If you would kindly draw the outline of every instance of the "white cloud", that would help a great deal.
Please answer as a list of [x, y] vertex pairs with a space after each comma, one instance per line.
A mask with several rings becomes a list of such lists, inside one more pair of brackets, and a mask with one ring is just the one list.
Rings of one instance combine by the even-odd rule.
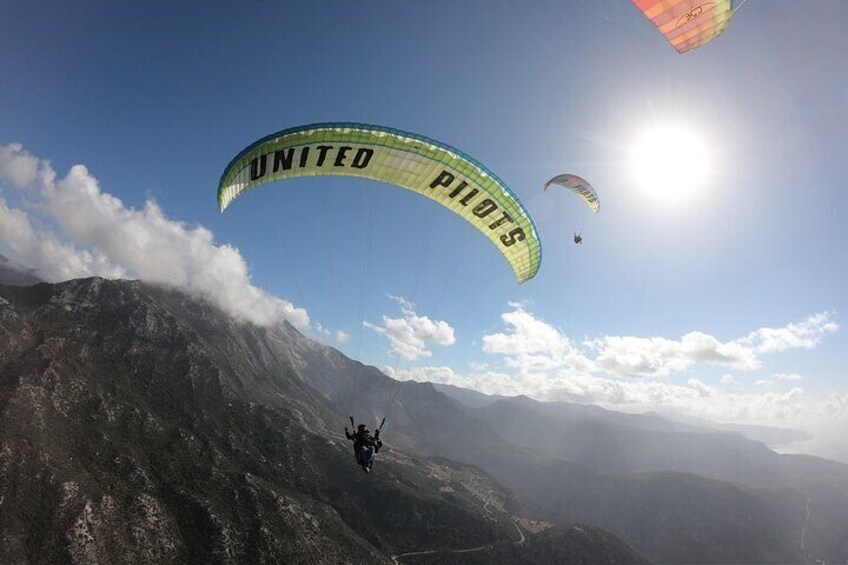
[[413, 304], [401, 297], [389, 295], [388, 297], [399, 304], [402, 314], [402, 318], [390, 318], [386, 315], [382, 315], [383, 327], [364, 321], [364, 326], [387, 338], [390, 343], [390, 354], [408, 361], [412, 361], [432, 356], [432, 352], [428, 348], [430, 343], [443, 346], [453, 345], [456, 341], [453, 328], [445, 321], [435, 321], [425, 316], [420, 316], [415, 312]]
[[755, 387], [756, 386], [769, 386], [773, 384], [771, 380], [765, 379], [759, 379], [754, 382]]
[[580, 371], [602, 370], [619, 376], [666, 377], [683, 372], [699, 364], [716, 365], [744, 371], [760, 368], [763, 364], [758, 354], [778, 351], [777, 342], [782, 348], [797, 347], [814, 347], [825, 333], [835, 331], [837, 327], [828, 313], [813, 315], [802, 323], [789, 324], [783, 328], [764, 328], [751, 333], [739, 340], [723, 342], [711, 335], [696, 331], [686, 333], [678, 341], [660, 337], [606, 336], [585, 341], [583, 345], [589, 350], [597, 352], [593, 361], [561, 331], [524, 310], [520, 304], [509, 303], [513, 309], [501, 316], [509, 331], [483, 336], [483, 352], [505, 356], [505, 366], [522, 371], [546, 371], [561, 368], [570, 368]]
[[313, 326], [314, 330], [314, 338], [319, 341], [326, 344], [333, 342], [339, 345], [343, 345], [349, 340], [350, 336], [348, 333], [341, 330], [333, 331], [320, 322], [314, 322]]
[[[41, 277], [51, 281], [96, 275], [111, 278], [135, 276], [149, 282], [172, 286], [209, 298], [231, 315], [263, 325], [267, 325], [287, 320], [303, 328], [310, 326], [307, 311], [251, 285], [246, 263], [238, 250], [228, 245], [215, 244], [213, 234], [205, 228], [169, 219], [154, 201], [148, 201], [142, 210], [127, 207], [121, 200], [101, 190], [98, 182], [83, 165], [73, 166], [65, 177], [59, 178], [48, 162], [31, 155], [18, 143], [0, 147], [0, 181], [24, 191], [34, 200], [31, 213], [9, 208], [4, 201], [0, 207], [0, 235], [21, 260], [36, 268]], [[61, 238], [48, 223], [59, 227], [66, 239]]]
[[723, 343], [714, 337], [700, 332], [691, 332], [686, 334], [679, 340], [673, 340], [657, 337], [644, 338], [636, 337], [608, 336], [587, 342], [587, 346], [599, 351], [597, 362], [599, 367], [610, 372], [622, 375], [662, 377], [681, 372], [698, 363], [704, 363], [729, 367], [742, 370], [756, 369], [760, 365], [753, 351], [733, 342]]
[[388, 294], [387, 298], [397, 303], [401, 307], [402, 311], [414, 311], [414, 304], [401, 296]]
[[802, 375], [794, 373], [776, 373], [772, 375], [772, 378], [785, 381], [800, 381], [804, 378]]
[[798, 323], [791, 323], [781, 328], [760, 328], [739, 341], [740, 344], [751, 347], [758, 353], [768, 353], [800, 348], [811, 349], [819, 344], [822, 337], [826, 334], [835, 332], [839, 326], [832, 320], [833, 314], [829, 312], [822, 312], [810, 316], [805, 320]]
[[483, 351], [496, 354], [513, 355], [544, 353], [550, 356], [560, 357], [571, 349], [570, 340], [557, 329], [542, 321], [537, 319], [517, 305], [511, 304], [515, 307], [513, 311], [502, 314], [501, 318], [510, 329], [509, 333], [500, 333], [483, 336]]
[[567, 367], [587, 371], [592, 369], [592, 363], [574, 348], [569, 338], [559, 330], [534, 316], [515, 303], [509, 303], [515, 309], [500, 316], [509, 329], [508, 333], [498, 333], [482, 336], [482, 348], [485, 353], [505, 356], [505, 365], [521, 372], [543, 371]]
[[68, 243], [60, 240], [46, 228], [36, 223], [22, 210], [9, 208], [5, 200], [0, 197], [0, 240], [4, 241], [18, 256], [37, 269], [40, 277], [50, 281], [66, 280], [72, 278], [86, 276], [100, 276], [106, 278], [119, 278], [127, 276], [127, 271], [109, 260], [103, 253], [96, 249], [92, 250], [79, 249]]
[[444, 366], [430, 366], [401, 369], [388, 366], [383, 369], [385, 373], [393, 378], [404, 381], [409, 380], [420, 382], [430, 382], [440, 384], [448, 384], [478, 391], [487, 394], [514, 396], [527, 393], [525, 386], [509, 375], [493, 371], [485, 371], [468, 375], [457, 373], [452, 368]]
[[848, 393], [833, 392], [823, 406], [824, 412], [833, 418], [839, 419], [848, 418]]
[[705, 397], [709, 397], [714, 395], [715, 389], [710, 387], [700, 380], [694, 378], [688, 380], [688, 383], [691, 388], [697, 391], [700, 396]]
[[599, 352], [596, 361], [599, 368], [615, 374], [648, 377], [664, 377], [684, 371], [699, 363], [721, 366], [739, 370], [753, 370], [763, 366], [759, 354], [773, 353], [793, 348], [810, 349], [818, 345], [825, 334], [835, 332], [839, 326], [831, 320], [832, 314], [826, 312], [813, 315], [799, 323], [791, 323], [782, 328], [761, 328], [738, 340], [723, 342], [713, 336], [697, 331], [684, 334], [679, 341], [658, 337], [607, 336], [585, 342], [587, 346]]
[[[760, 379], [757, 390], [747, 391], [730, 372], [720, 378], [723, 388], [710, 386], [701, 378], [689, 378], [684, 385], [659, 381], [703, 364], [732, 367], [738, 370], [751, 370], [762, 366], [761, 354], [777, 351], [759, 338], [752, 341], [751, 335], [805, 335], [805, 341], [782, 339], [786, 347], [817, 343], [824, 334], [836, 330], [828, 315], [813, 315], [807, 321], [768, 331], [758, 330], [739, 340], [724, 342], [703, 332], [689, 332], [677, 341], [655, 337], [608, 336], [586, 341], [580, 347], [561, 331], [528, 312], [519, 304], [510, 304], [512, 310], [501, 315], [507, 331], [483, 335], [482, 348], [486, 354], [502, 357], [505, 371], [494, 371], [483, 365], [469, 364], [469, 373], [459, 373], [448, 367], [423, 367], [394, 373], [402, 378], [447, 383], [492, 394], [513, 395], [524, 394], [539, 400], [561, 400], [605, 405], [613, 408], [642, 409], [669, 407], [703, 417], [732, 421], [781, 421], [802, 414], [821, 412], [823, 404], [806, 396], [800, 386], [784, 392], [765, 386], [775, 384], [767, 379]], [[788, 381], [797, 380], [788, 373], [779, 373], [773, 378]], [[829, 406], [835, 412], [840, 405], [837, 399], [831, 399]]]
[[55, 173], [49, 163], [39, 159], [27, 153], [19, 143], [12, 143], [0, 147], [0, 183], [8, 182], [14, 187], [22, 190], [39, 189], [52, 184], [55, 178]]

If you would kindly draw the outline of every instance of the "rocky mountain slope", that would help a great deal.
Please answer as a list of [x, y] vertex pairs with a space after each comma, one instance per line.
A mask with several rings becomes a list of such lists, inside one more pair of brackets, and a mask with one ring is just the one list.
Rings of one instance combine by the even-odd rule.
[[[399, 440], [382, 451], [374, 473], [366, 475], [353, 465], [350, 445], [340, 433], [348, 407], [361, 419], [379, 417], [377, 408], [365, 406], [394, 385], [390, 379], [302, 336], [289, 326], [269, 330], [229, 319], [211, 305], [173, 291], [138, 283], [95, 279], [21, 287], [0, 287], [0, 563], [405, 563], [417, 558], [400, 554], [424, 551], [420, 559], [456, 559], [461, 549], [487, 547], [489, 563], [533, 563], [540, 551], [577, 563], [644, 563], [643, 559], [618, 538], [601, 531], [575, 541], [571, 529], [554, 529], [527, 536], [514, 520], [517, 505], [511, 494], [478, 468], [426, 456], [444, 442], [423, 432], [431, 422], [441, 432], [457, 420], [490, 440], [477, 451], [515, 449], [493, 434], [488, 424], [427, 385], [413, 385], [417, 397], [401, 403], [391, 419]], [[321, 360], [321, 374], [307, 374], [317, 358]], [[358, 392], [344, 396], [345, 386]]]

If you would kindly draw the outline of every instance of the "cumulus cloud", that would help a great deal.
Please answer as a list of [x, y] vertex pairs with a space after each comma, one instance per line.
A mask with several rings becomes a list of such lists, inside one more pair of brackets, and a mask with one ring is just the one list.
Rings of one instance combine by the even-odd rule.
[[569, 367], [584, 371], [592, 370], [592, 363], [573, 346], [571, 340], [561, 331], [524, 310], [520, 304], [509, 303], [514, 309], [501, 315], [502, 320], [508, 328], [508, 332], [484, 335], [482, 348], [485, 353], [505, 356], [505, 365], [523, 372], [552, 370], [558, 368]]
[[552, 357], [560, 357], [572, 348], [569, 338], [555, 328], [540, 320], [524, 310], [518, 304], [513, 304], [515, 310], [502, 314], [501, 318], [509, 328], [509, 333], [499, 333], [483, 336], [483, 350], [488, 353], [494, 353], [508, 355], [517, 355], [543, 353]]
[[323, 343], [329, 343], [334, 341], [336, 344], [343, 345], [349, 340], [350, 336], [349, 334], [341, 330], [333, 331], [320, 322], [314, 322], [313, 326], [315, 338]]
[[7, 182], [17, 189], [26, 190], [32, 189], [37, 190], [53, 183], [56, 174], [48, 162], [28, 154], [20, 143], [12, 143], [0, 147], [0, 183]]
[[111, 261], [108, 257], [98, 250], [79, 249], [67, 242], [62, 241], [54, 234], [43, 226], [33, 222], [25, 212], [19, 209], [10, 208], [5, 200], [0, 197], [0, 240], [6, 242], [19, 257], [38, 270], [41, 277], [51, 281], [65, 280], [82, 276], [100, 276], [106, 278], [121, 278], [127, 276], [127, 271]]
[[691, 388], [697, 391], [700, 396], [704, 397], [708, 397], [713, 396], [715, 390], [707, 385], [702, 381], [698, 379], [688, 379], [688, 383]]
[[782, 328], [761, 328], [740, 339], [724, 342], [711, 335], [696, 331], [689, 332], [676, 340], [661, 337], [607, 336], [584, 341], [582, 345], [590, 352], [597, 353], [593, 359], [560, 330], [538, 318], [517, 303], [510, 303], [512, 310], [501, 315], [507, 331], [483, 336], [483, 352], [504, 356], [506, 366], [521, 371], [546, 371], [566, 367], [582, 372], [599, 370], [622, 376], [657, 378], [681, 373], [699, 364], [714, 365], [745, 371], [757, 369], [763, 365], [759, 355], [791, 348], [810, 348], [819, 343], [822, 337], [838, 328], [830, 313], [816, 314], [799, 323], [791, 323]]
[[700, 332], [691, 332], [686, 334], [679, 340], [673, 340], [657, 337], [640, 338], [642, 337], [608, 336], [587, 342], [588, 346], [598, 351], [597, 363], [599, 367], [610, 372], [624, 375], [662, 377], [681, 372], [698, 363], [705, 363], [729, 367], [742, 370], [750, 370], [759, 367], [760, 363], [753, 351], [733, 342], [723, 343], [714, 337]]
[[772, 375], [772, 379], [773, 378], [784, 381], [799, 381], [803, 380], [803, 376], [799, 374], [793, 373], [776, 373]]
[[738, 370], [753, 370], [762, 367], [761, 354], [772, 353], [794, 348], [810, 349], [818, 345], [825, 334], [835, 332], [839, 327], [832, 319], [832, 313], [825, 312], [813, 315], [799, 323], [791, 323], [781, 328], [761, 328], [737, 340], [723, 342], [713, 336], [700, 332], [689, 332], [677, 340], [655, 337], [607, 336], [588, 341], [584, 344], [599, 352], [596, 361], [598, 367], [614, 374], [647, 377], [664, 377], [684, 371], [699, 363], [726, 367]]
[[491, 371], [483, 371], [466, 374], [459, 373], [446, 366], [427, 366], [405, 369], [386, 366], [383, 371], [388, 375], [398, 380], [411, 380], [419, 382], [430, 382], [440, 384], [447, 384], [469, 389], [476, 390], [485, 394], [492, 394], [510, 396], [522, 394], [527, 394], [527, 390], [523, 383], [508, 374]]
[[401, 297], [389, 295], [388, 297], [400, 306], [402, 317], [398, 318], [392, 318], [382, 315], [383, 326], [379, 326], [369, 322], [363, 322], [364, 326], [387, 338], [390, 344], [389, 354], [410, 361], [432, 356], [432, 352], [428, 348], [430, 344], [445, 346], [453, 345], [456, 341], [453, 328], [446, 321], [432, 320], [425, 316], [419, 316], [414, 309], [414, 304]]
[[19, 258], [37, 269], [39, 276], [51, 282], [95, 275], [110, 278], [137, 277], [145, 281], [172, 286], [206, 297], [237, 318], [268, 326], [286, 320], [302, 328], [310, 327], [308, 312], [290, 302], [267, 293], [251, 284], [246, 263], [238, 250], [228, 245], [215, 244], [212, 232], [201, 226], [193, 226], [168, 218], [155, 202], [147, 201], [141, 210], [126, 206], [121, 200], [102, 190], [96, 178], [82, 165], [74, 165], [64, 177], [59, 177], [48, 162], [31, 155], [18, 143], [0, 147], [0, 182], [22, 191], [32, 203], [31, 210], [10, 208], [5, 200], [0, 202], [0, 236]]
[[[627, 409], [672, 408], [703, 417], [732, 421], [783, 421], [799, 415], [821, 413], [823, 404], [807, 396], [801, 387], [781, 391], [778, 382], [798, 382], [793, 373], [776, 373], [769, 379], [760, 379], [756, 388], [748, 391], [730, 372], [717, 379], [724, 387], [714, 386], [704, 378], [688, 378], [684, 384], [664, 382], [669, 377], [702, 365], [724, 366], [744, 371], [762, 367], [762, 355], [776, 351], [762, 336], [783, 335], [782, 343], [787, 347], [799, 347], [816, 342], [836, 328], [829, 315], [813, 315], [803, 322], [752, 332], [741, 339], [724, 342], [703, 332], [689, 332], [678, 340], [652, 337], [608, 336], [576, 343], [561, 330], [528, 312], [522, 304], [510, 303], [511, 310], [501, 315], [505, 330], [483, 335], [482, 352], [498, 358], [497, 364], [469, 363], [467, 371], [461, 372], [445, 366], [386, 370], [397, 378], [450, 384], [486, 393], [511, 396], [523, 394], [539, 400], [560, 400], [595, 404]], [[827, 409], [834, 413], [841, 411], [840, 397], [830, 398]], [[786, 335], [803, 336], [803, 340], [789, 340]]]
[[838, 324], [833, 321], [831, 312], [822, 312], [810, 316], [804, 321], [797, 323], [791, 323], [781, 328], [761, 328], [740, 339], [739, 343], [745, 346], [750, 347], [758, 353], [768, 353], [800, 348], [811, 349], [818, 345], [825, 334], [832, 333], [838, 329]]
[[848, 393], [833, 392], [823, 406], [824, 412], [834, 418], [839, 419], [848, 418]]

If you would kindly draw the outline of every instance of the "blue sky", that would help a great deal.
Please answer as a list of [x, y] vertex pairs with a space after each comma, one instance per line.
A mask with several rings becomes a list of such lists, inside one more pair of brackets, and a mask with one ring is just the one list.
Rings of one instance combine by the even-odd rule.
[[[590, 402], [631, 409], [664, 406], [721, 419], [786, 423], [835, 422], [847, 415], [845, 312], [847, 191], [848, 43], [840, 26], [848, 17], [848, 3], [833, 1], [750, 0], [738, 11], [727, 33], [703, 49], [679, 56], [627, 0], [537, 1], [529, 3], [482, 1], [250, 3], [6, 3], [0, 11], [0, 189], [5, 221], [0, 251], [39, 269], [51, 280], [92, 274], [137, 277], [203, 291], [233, 310], [243, 306], [227, 288], [263, 294], [247, 311], [288, 314], [310, 335], [403, 377], [430, 378], [489, 390]], [[276, 130], [317, 121], [355, 121], [387, 125], [439, 139], [481, 160], [512, 187], [532, 213], [543, 241], [543, 263], [537, 278], [520, 286], [493, 247], [455, 216], [414, 194], [377, 183], [347, 179], [302, 180], [262, 187], [219, 215], [214, 196], [223, 167], [245, 145]], [[686, 126], [708, 148], [710, 172], [702, 189], [670, 206], [639, 184], [627, 160], [641, 132], [665, 123]], [[602, 197], [602, 212], [596, 217], [567, 193], [540, 193], [544, 180], [565, 171], [589, 178]], [[575, 228], [585, 235], [581, 248], [569, 242]], [[342, 344], [333, 337], [340, 329], [350, 337]], [[97, 200], [98, 219], [84, 198]], [[183, 242], [167, 246], [164, 232]], [[778, 346], [765, 336], [783, 335]], [[57, 260], [57, 248], [73, 260]], [[221, 272], [203, 272], [213, 262]]]

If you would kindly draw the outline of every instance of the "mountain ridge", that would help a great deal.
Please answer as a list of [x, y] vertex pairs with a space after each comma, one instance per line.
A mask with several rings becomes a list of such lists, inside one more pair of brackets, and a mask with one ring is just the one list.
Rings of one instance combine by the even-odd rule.
[[[387, 444], [370, 476], [354, 466], [350, 443], [343, 439], [338, 407], [306, 381], [292, 345], [335, 358], [334, 354], [310, 341], [289, 325], [264, 329], [228, 318], [208, 302], [137, 281], [109, 281], [95, 278], [23, 287], [0, 286], [0, 562], [79, 563], [392, 563], [391, 555], [423, 547], [447, 550], [495, 544], [515, 537], [513, 496], [485, 473], [471, 466], [427, 458]], [[615, 537], [580, 545], [584, 561], [610, 554], [617, 562], [640, 564], [645, 560]], [[522, 546], [514, 550], [529, 564]]]

